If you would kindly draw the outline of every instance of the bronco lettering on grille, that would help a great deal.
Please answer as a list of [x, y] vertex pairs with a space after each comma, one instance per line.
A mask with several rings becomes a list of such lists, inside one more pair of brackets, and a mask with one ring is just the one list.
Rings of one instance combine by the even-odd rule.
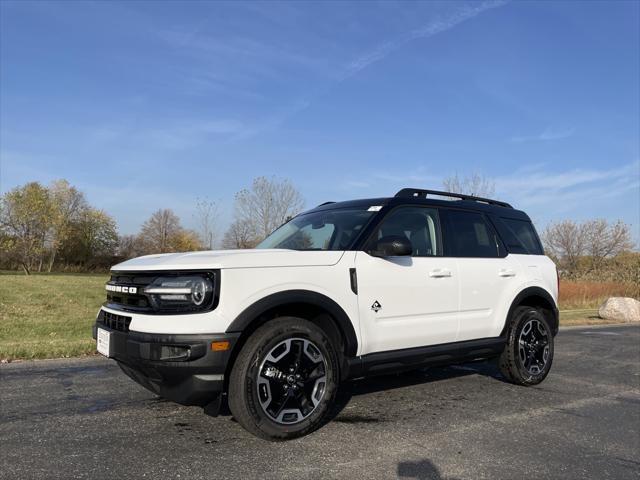
[[137, 292], [137, 287], [107, 284], [105, 288], [106, 288], [107, 291], [123, 293], [136, 294]]

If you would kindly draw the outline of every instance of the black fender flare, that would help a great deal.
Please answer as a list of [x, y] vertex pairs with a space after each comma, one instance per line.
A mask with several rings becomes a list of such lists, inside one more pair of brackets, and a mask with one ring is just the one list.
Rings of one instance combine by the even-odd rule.
[[358, 342], [352, 321], [340, 305], [330, 298], [317, 292], [306, 290], [286, 290], [269, 295], [255, 302], [240, 313], [226, 329], [226, 333], [235, 333], [243, 331], [267, 312], [278, 307], [296, 304], [305, 304], [319, 308], [327, 312], [335, 321], [336, 325], [343, 335], [345, 346], [345, 354], [349, 357], [355, 357], [358, 347]]
[[559, 326], [559, 311], [555, 301], [549, 292], [543, 288], [533, 286], [535, 287], [527, 287], [518, 293], [512, 302], [507, 314], [501, 336], [502, 338], [506, 335], [509, 319], [510, 319], [515, 308], [521, 304], [526, 298], [535, 297], [542, 299], [543, 303], [538, 306], [542, 306], [549, 310], [552, 316], [551, 328], [554, 336], [557, 334]]

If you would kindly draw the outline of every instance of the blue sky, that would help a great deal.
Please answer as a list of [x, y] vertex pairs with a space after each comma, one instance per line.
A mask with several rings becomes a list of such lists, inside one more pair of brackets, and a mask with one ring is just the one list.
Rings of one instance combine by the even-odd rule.
[[186, 226], [193, 226], [193, 205], [198, 196], [220, 201], [222, 229], [230, 219], [234, 194], [258, 175], [289, 177], [303, 192], [308, 208], [327, 200], [391, 195], [404, 186], [440, 188], [443, 176], [478, 172], [496, 179], [497, 196], [526, 210], [541, 228], [552, 219], [605, 217], [633, 224], [636, 239], [640, 236], [640, 2], [603, 2], [247, 2], [4, 2], [0, 2], [0, 191], [28, 182], [65, 178], [84, 191], [92, 204], [113, 214], [122, 233], [133, 233], [156, 208], [174, 208]]

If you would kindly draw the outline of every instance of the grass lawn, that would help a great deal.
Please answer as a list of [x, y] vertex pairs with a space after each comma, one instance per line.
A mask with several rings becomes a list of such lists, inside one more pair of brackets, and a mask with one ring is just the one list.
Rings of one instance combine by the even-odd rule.
[[95, 353], [95, 343], [91, 335], [91, 327], [105, 296], [104, 284], [108, 279], [108, 275], [74, 274], [36, 274], [29, 276], [23, 274], [0, 272], [0, 359], [26, 359], [68, 357]]
[[598, 316], [598, 309], [587, 309], [583, 310], [562, 310], [560, 313], [560, 326], [594, 325], [615, 324], [621, 322], [614, 320], [609, 320], [603, 319]]
[[[36, 274], [29, 276], [14, 272], [0, 272], [0, 360], [70, 357], [95, 353], [95, 343], [91, 336], [91, 327], [101, 304], [105, 297], [104, 283], [108, 280], [108, 275], [76, 274]], [[561, 308], [583, 308], [579, 310], [562, 310], [560, 321], [561, 325], [584, 325], [614, 323], [598, 318], [595, 307], [602, 300], [594, 294], [592, 299], [590, 293], [579, 292], [580, 307], [571, 301], [563, 305], [561, 297]]]

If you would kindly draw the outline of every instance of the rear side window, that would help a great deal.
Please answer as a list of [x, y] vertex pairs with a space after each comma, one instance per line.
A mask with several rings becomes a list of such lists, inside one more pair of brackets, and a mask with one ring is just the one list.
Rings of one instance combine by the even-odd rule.
[[543, 255], [543, 250], [533, 226], [529, 221], [506, 218], [499, 219], [503, 226], [501, 229], [499, 225], [500, 232], [504, 239], [510, 252], [515, 253], [538, 255]]
[[446, 241], [450, 255], [461, 257], [479, 257], [484, 258], [501, 257], [505, 255], [504, 249], [494, 229], [485, 219], [483, 215], [479, 213], [453, 210], [449, 210], [446, 214], [448, 222], [448, 229]]

